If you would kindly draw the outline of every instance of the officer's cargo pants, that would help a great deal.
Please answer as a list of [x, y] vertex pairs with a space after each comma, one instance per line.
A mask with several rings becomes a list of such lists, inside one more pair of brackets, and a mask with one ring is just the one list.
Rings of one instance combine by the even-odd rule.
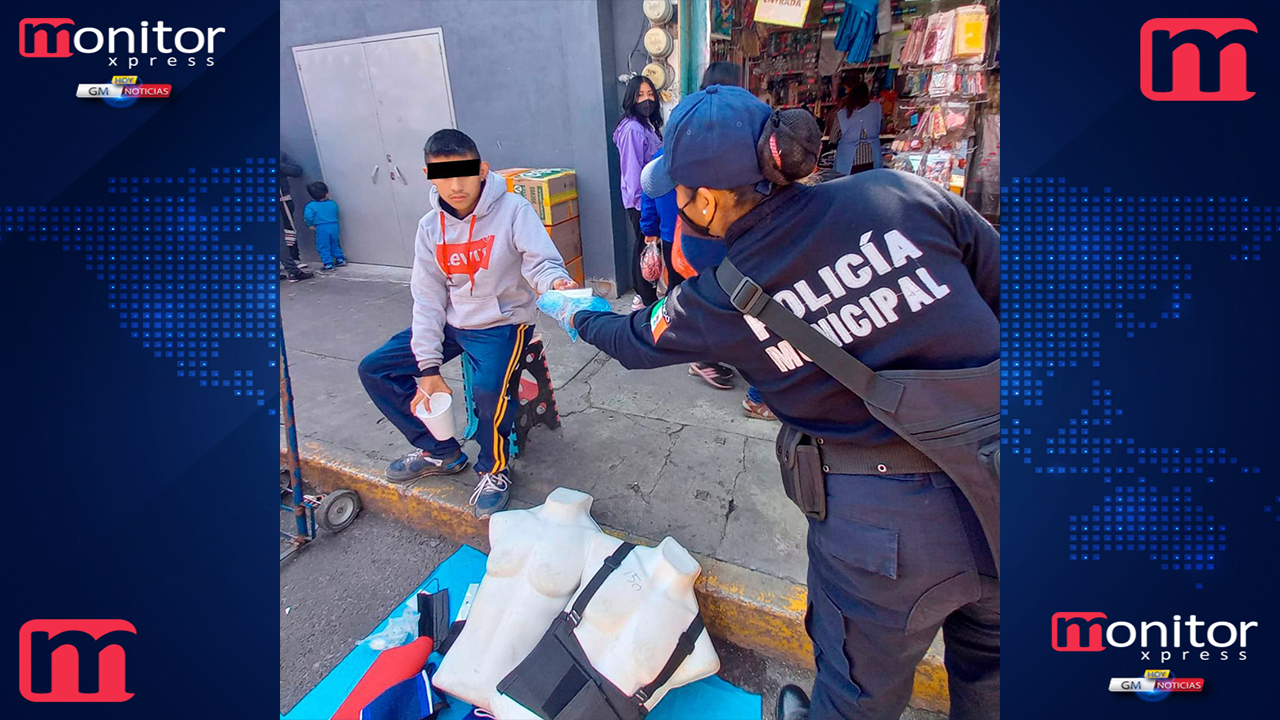
[[999, 586], [993, 560], [975, 515], [964, 497], [943, 472], [904, 475], [827, 475], [827, 519], [809, 521], [809, 600], [806, 627], [814, 643], [817, 669], [810, 716], [814, 720], [897, 720], [910, 699], [915, 669], [941, 627], [950, 687], [952, 720], [994, 720], [999, 718]]

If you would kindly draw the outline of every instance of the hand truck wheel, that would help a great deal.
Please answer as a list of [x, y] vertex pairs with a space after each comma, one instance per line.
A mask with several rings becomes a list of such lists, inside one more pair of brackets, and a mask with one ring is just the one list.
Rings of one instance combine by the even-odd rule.
[[326, 494], [316, 511], [316, 523], [325, 530], [331, 533], [338, 533], [350, 526], [360, 511], [361, 505], [358, 494], [354, 491], [347, 489], [343, 489]]

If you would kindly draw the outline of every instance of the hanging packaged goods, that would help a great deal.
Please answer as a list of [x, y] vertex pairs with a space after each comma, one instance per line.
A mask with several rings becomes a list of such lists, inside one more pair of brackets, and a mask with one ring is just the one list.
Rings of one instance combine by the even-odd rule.
[[916, 174], [960, 194], [965, 192], [972, 150], [977, 146], [976, 104], [988, 102], [988, 69], [982, 63], [987, 53], [988, 10], [985, 5], [975, 4], [916, 18], [912, 21], [897, 59], [902, 69], [900, 85], [901, 95], [898, 111], [902, 128], [889, 145], [895, 156], [887, 166]]
[[818, 166], [827, 178], [836, 175], [835, 152], [841, 133], [836, 129], [847, 89], [863, 82], [883, 113], [878, 141], [870, 150], [883, 153], [883, 166], [912, 172], [960, 194], [967, 191], [971, 155], [982, 140], [983, 125], [975, 120], [983, 112], [991, 112], [998, 86], [997, 44], [987, 3], [978, 1], [912, 2], [897, 0], [710, 0], [708, 15], [713, 27], [709, 61], [734, 63], [743, 69], [743, 86], [776, 108], [806, 108], [816, 115], [828, 138]]
[[986, 43], [988, 16], [986, 7], [981, 5], [972, 5], [959, 8], [955, 11], [954, 54], [957, 58], [972, 58], [979, 59], [986, 53]]
[[921, 59], [922, 64], [936, 64], [949, 62], [952, 58], [955, 16], [954, 10], [928, 16]]

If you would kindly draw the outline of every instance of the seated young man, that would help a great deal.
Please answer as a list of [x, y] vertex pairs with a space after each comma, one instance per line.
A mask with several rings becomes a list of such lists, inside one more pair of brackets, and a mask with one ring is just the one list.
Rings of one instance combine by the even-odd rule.
[[360, 377], [375, 404], [418, 450], [390, 463], [386, 476], [394, 482], [408, 482], [424, 476], [460, 473], [467, 461], [456, 438], [434, 438], [414, 412], [434, 392], [453, 392], [440, 374], [440, 365], [464, 353], [471, 365], [471, 389], [479, 422], [476, 438], [481, 448], [474, 467], [480, 479], [470, 501], [480, 519], [504, 509], [509, 501], [508, 439], [513, 429], [517, 404], [508, 401], [514, 390], [516, 370], [537, 318], [536, 293], [576, 287], [535, 210], [523, 197], [507, 192], [504, 178], [490, 172], [473, 140], [459, 130], [445, 129], [430, 136], [424, 149], [432, 209], [419, 221], [411, 286], [414, 301], [412, 327], [398, 334], [360, 363]]

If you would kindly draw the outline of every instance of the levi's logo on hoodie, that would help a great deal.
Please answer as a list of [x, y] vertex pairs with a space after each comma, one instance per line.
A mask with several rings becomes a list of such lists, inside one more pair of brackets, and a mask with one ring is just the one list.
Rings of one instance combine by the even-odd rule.
[[464, 243], [439, 243], [436, 248], [438, 263], [446, 274], [463, 274], [473, 277], [479, 270], [488, 269], [493, 247], [495, 236], [491, 235], [480, 239]]

